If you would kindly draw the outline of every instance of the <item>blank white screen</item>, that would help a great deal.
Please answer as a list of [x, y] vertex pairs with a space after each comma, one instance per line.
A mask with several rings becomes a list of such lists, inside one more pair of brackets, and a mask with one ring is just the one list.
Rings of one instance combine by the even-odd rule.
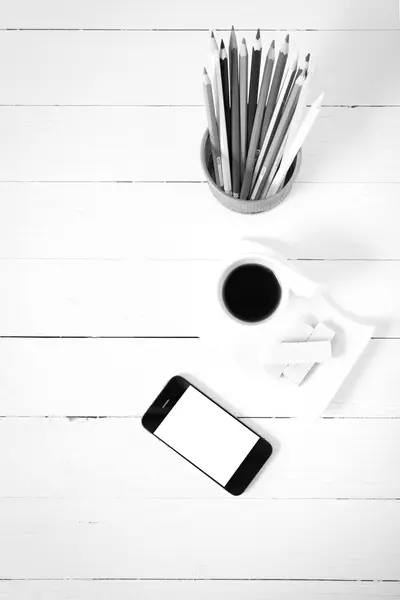
[[185, 392], [158, 427], [154, 434], [222, 485], [225, 486], [258, 440], [259, 437], [211, 401], [191, 385]]

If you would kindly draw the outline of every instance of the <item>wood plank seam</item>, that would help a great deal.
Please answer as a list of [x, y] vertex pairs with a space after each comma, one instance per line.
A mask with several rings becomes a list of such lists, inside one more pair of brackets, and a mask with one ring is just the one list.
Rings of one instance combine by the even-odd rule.
[[[36, 415], [0, 414], [0, 419], [11, 419], [20, 420], [24, 419], [41, 420], [67, 420], [72, 421], [83, 420], [130, 419], [141, 419], [141, 415], [132, 414], [120, 415], [105, 414], [77, 415], [47, 414], [49, 415]], [[373, 421], [386, 420], [399, 420], [400, 416], [346, 416], [342, 415], [338, 416], [334, 415], [326, 416], [323, 415], [318, 417], [318, 420], [369, 420]], [[240, 420], [256, 419], [259, 420], [295, 420], [299, 417], [293, 416], [270, 416], [248, 415], [242, 415], [237, 417]]]
[[[167, 32], [203, 32], [208, 33], [210, 29], [202, 28], [0, 28], [0, 31], [16, 32], [23, 31], [42, 32], [47, 31], [56, 32], [60, 31], [77, 32]], [[278, 29], [260, 28], [260, 32], [267, 32], [286, 33], [291, 31], [302, 32], [372, 32], [399, 31], [397, 26], [392, 28], [369, 28], [365, 29], [353, 28], [302, 28]], [[242, 27], [238, 25], [235, 29], [240, 30], [244, 30], [256, 33], [257, 29], [253, 29], [246, 27]], [[222, 29], [214, 28], [214, 32], [229, 33], [231, 29]]]
[[177, 581], [212, 581], [216, 582], [245, 581], [266, 582], [270, 581], [283, 582], [289, 581], [296, 582], [346, 582], [369, 583], [400, 583], [400, 579], [369, 579], [361, 578], [357, 579], [347, 578], [255, 578], [251, 577], [245, 578], [219, 578], [215, 577], [205, 578], [198, 578], [194, 577], [188, 578], [154, 578], [142, 577], [138, 578], [132, 577], [70, 577], [60, 578], [54, 577], [45, 578], [41, 577], [13, 578], [0, 578], [0, 582], [15, 581], [93, 581], [145, 581], [149, 582], [156, 581]]

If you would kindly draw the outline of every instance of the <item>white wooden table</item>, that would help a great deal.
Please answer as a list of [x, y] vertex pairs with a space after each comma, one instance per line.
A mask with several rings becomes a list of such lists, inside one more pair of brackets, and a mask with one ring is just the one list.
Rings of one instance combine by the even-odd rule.
[[[120, 0], [0, 0], [0, 598], [10, 600], [167, 600], [360, 599], [400, 598], [400, 71], [400, 38], [397, 0], [268, 0], [203, 2]], [[380, 319], [376, 335], [358, 365], [304, 443], [271, 465], [243, 498], [233, 499], [142, 431], [139, 418], [166, 380], [179, 371], [193, 372], [207, 386], [214, 375], [197, 360], [201, 343], [193, 304], [211, 260], [218, 260], [224, 240], [249, 234], [273, 237], [304, 272], [330, 285], [333, 295], [349, 309]], [[253, 217], [231, 213], [215, 202], [203, 181], [198, 154], [205, 119], [202, 104], [201, 73], [211, 27], [229, 29], [232, 23], [244, 31], [262, 27], [264, 44], [288, 30], [294, 45], [318, 58], [315, 93], [325, 90], [324, 109], [304, 150], [304, 162], [290, 200], [270, 213]], [[263, 390], [252, 389], [249, 412], [240, 411], [262, 433], [289, 449], [298, 422], [277, 406], [273, 414], [264, 407]], [[240, 393], [222, 372], [213, 394], [236, 410]]]

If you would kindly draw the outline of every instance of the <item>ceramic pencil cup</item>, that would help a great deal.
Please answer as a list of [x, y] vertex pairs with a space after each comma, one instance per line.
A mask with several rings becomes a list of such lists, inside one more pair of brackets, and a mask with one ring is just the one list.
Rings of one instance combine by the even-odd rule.
[[231, 195], [225, 193], [216, 183], [211, 151], [210, 140], [208, 130], [205, 131], [201, 145], [201, 164], [209, 187], [212, 193], [218, 201], [228, 208], [235, 211], [248, 214], [252, 214], [267, 211], [273, 208], [283, 201], [290, 191], [294, 182], [300, 167], [301, 161], [301, 150], [299, 151], [288, 172], [283, 187], [274, 195], [264, 199], [252, 200], [245, 200], [233, 198]]

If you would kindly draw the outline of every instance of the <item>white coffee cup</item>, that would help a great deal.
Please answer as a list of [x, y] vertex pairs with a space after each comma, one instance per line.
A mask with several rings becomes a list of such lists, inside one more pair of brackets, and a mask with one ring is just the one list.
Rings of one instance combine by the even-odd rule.
[[[258, 351], [266, 344], [280, 337], [284, 331], [290, 328], [290, 323], [296, 321], [295, 298], [310, 298], [320, 291], [320, 285], [312, 281], [300, 273], [287, 259], [264, 244], [254, 240], [243, 240], [227, 247], [222, 261], [216, 263], [202, 299], [202, 324], [200, 333], [201, 338], [216, 345], [248, 348], [253, 347]], [[280, 298], [274, 310], [263, 319], [252, 322], [243, 320], [231, 313], [224, 300], [223, 293], [224, 286], [230, 274], [242, 265], [261, 265], [273, 273], [280, 287]]]
[[[281, 276], [273, 260], [270, 260], [267, 256], [250, 254], [231, 261], [221, 274], [218, 285], [218, 298], [223, 310], [235, 321], [246, 326], [257, 327], [266, 322], [266, 321], [277, 320], [286, 308], [289, 296], [289, 289], [285, 281]], [[271, 287], [275, 287], [277, 298], [271, 298], [272, 303], [268, 310], [260, 314], [259, 318], [248, 319], [238, 315], [232, 309], [228, 300], [225, 296], [224, 291], [230, 278], [235, 276], [243, 267], [262, 267], [263, 270], [259, 271], [261, 277], [265, 276], [270, 279]], [[248, 299], [242, 308], [251, 310], [251, 299]]]

